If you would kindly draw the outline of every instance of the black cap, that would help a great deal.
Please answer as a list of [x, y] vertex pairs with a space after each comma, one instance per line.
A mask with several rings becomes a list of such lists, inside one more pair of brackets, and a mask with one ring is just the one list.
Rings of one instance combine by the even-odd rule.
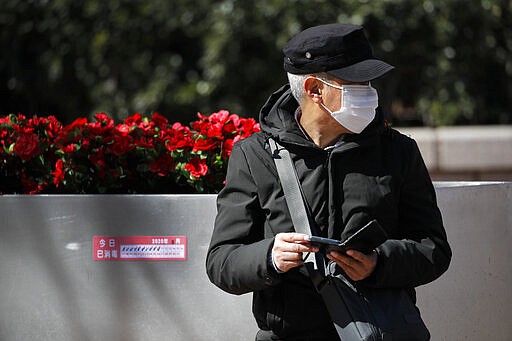
[[393, 69], [394, 67], [374, 57], [371, 46], [364, 33], [362, 26], [346, 24], [327, 24], [306, 29], [291, 39], [283, 48], [284, 56], [284, 69], [288, 72], [294, 74], [306, 74], [324, 72], [343, 80], [353, 82], [364, 82], [376, 79]]

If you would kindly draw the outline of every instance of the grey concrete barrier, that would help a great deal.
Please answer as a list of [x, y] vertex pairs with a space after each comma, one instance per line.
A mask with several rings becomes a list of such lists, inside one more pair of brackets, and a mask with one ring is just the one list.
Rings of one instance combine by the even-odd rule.
[[512, 340], [512, 289], [512, 183], [472, 182], [436, 183], [438, 200], [453, 253], [452, 263], [447, 273], [437, 280], [418, 289], [418, 302], [423, 315], [432, 330], [432, 340], [499, 340], [503, 341]]
[[[185, 341], [202, 340], [224, 340], [227, 335], [232, 340], [252, 340], [257, 327], [250, 314], [250, 295], [239, 297], [226, 294], [211, 285], [206, 276], [204, 263], [216, 209], [214, 195], [160, 195], [138, 196], [81, 195], [77, 196], [0, 196], [0, 340], [118, 341], [161, 340]], [[187, 236], [186, 260], [166, 261], [93, 261], [93, 236]]]
[[489, 126], [457, 126], [433, 128], [427, 127], [402, 127], [397, 129], [416, 140], [421, 151], [426, 164], [431, 174], [432, 178], [440, 180], [512, 180], [512, 125], [491, 125]]
[[[0, 340], [188, 340], [253, 340], [257, 328], [251, 314], [251, 295], [233, 296], [220, 291], [209, 282], [205, 273], [204, 263], [215, 214], [215, 195], [79, 195], [60, 196], [1, 196], [0, 204]], [[437, 183], [436, 191], [454, 253], [452, 265], [448, 272], [438, 280], [418, 290], [419, 305], [433, 335], [432, 340], [512, 340], [512, 327], [509, 322], [512, 314], [512, 274], [510, 262], [512, 258], [512, 221], [509, 209], [512, 197], [512, 183]], [[94, 260], [99, 247], [95, 236], [127, 237], [140, 236], [154, 237], [158, 245], [164, 237], [181, 236], [179, 249], [186, 248], [186, 259], [162, 260]]]

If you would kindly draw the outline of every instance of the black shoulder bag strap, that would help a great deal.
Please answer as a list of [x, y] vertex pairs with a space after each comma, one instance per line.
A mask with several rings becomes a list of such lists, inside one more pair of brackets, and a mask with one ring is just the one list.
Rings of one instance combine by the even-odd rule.
[[303, 198], [303, 194], [298, 182], [298, 177], [289, 152], [283, 147], [277, 143], [274, 139], [270, 139], [269, 141], [278, 173], [285, 196], [286, 201], [291, 214], [291, 218], [296, 231], [305, 234], [311, 235], [312, 233], [310, 226], [309, 218]]
[[[304, 197], [292, 159], [288, 151], [272, 138], [269, 141], [272, 152], [285, 197], [286, 202], [289, 209], [292, 221], [295, 231], [301, 233], [309, 235], [313, 235], [310, 222], [310, 215], [309, 215], [304, 201]], [[314, 257], [310, 253], [304, 262], [308, 264], [307, 268], [312, 270], [318, 269], [317, 263], [320, 259]]]

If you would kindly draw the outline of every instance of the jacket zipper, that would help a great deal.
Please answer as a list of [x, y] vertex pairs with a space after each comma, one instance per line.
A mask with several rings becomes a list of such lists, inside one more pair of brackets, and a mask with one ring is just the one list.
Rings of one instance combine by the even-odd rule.
[[[327, 154], [326, 164], [328, 181], [328, 212], [329, 210], [328, 235], [329, 237], [339, 239], [339, 236], [334, 236], [336, 219], [336, 204], [334, 201], [334, 183], [333, 179], [334, 175], [333, 164], [333, 158], [360, 146], [356, 143], [350, 142], [346, 142], [341, 145], [335, 148], [325, 151]], [[343, 225], [340, 231], [343, 231], [344, 227]], [[340, 223], [343, 224], [342, 220]]]
[[333, 238], [334, 228], [335, 213], [333, 199], [333, 180], [331, 174], [331, 161], [332, 149], [326, 151], [327, 155], [326, 156], [325, 167], [327, 175], [327, 182], [328, 198], [327, 196], [328, 204], [328, 211], [329, 215], [328, 222], [328, 229], [327, 233], [329, 238]]

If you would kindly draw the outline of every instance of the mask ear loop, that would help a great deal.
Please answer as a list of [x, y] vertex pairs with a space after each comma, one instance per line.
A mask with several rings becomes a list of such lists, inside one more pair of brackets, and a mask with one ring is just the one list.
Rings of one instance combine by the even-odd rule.
[[[314, 78], [317, 79], [317, 80], [329, 86], [342, 91], [341, 96], [340, 104], [340, 108], [342, 107], [343, 103], [343, 86], [339, 86], [332, 84], [317, 77]], [[333, 113], [323, 102], [323, 98], [321, 103], [320, 101], [320, 104], [332, 117]]]
[[343, 90], [343, 86], [340, 86], [332, 84], [319, 78], [316, 77], [314, 78], [325, 84], [334, 88], [341, 90]]

